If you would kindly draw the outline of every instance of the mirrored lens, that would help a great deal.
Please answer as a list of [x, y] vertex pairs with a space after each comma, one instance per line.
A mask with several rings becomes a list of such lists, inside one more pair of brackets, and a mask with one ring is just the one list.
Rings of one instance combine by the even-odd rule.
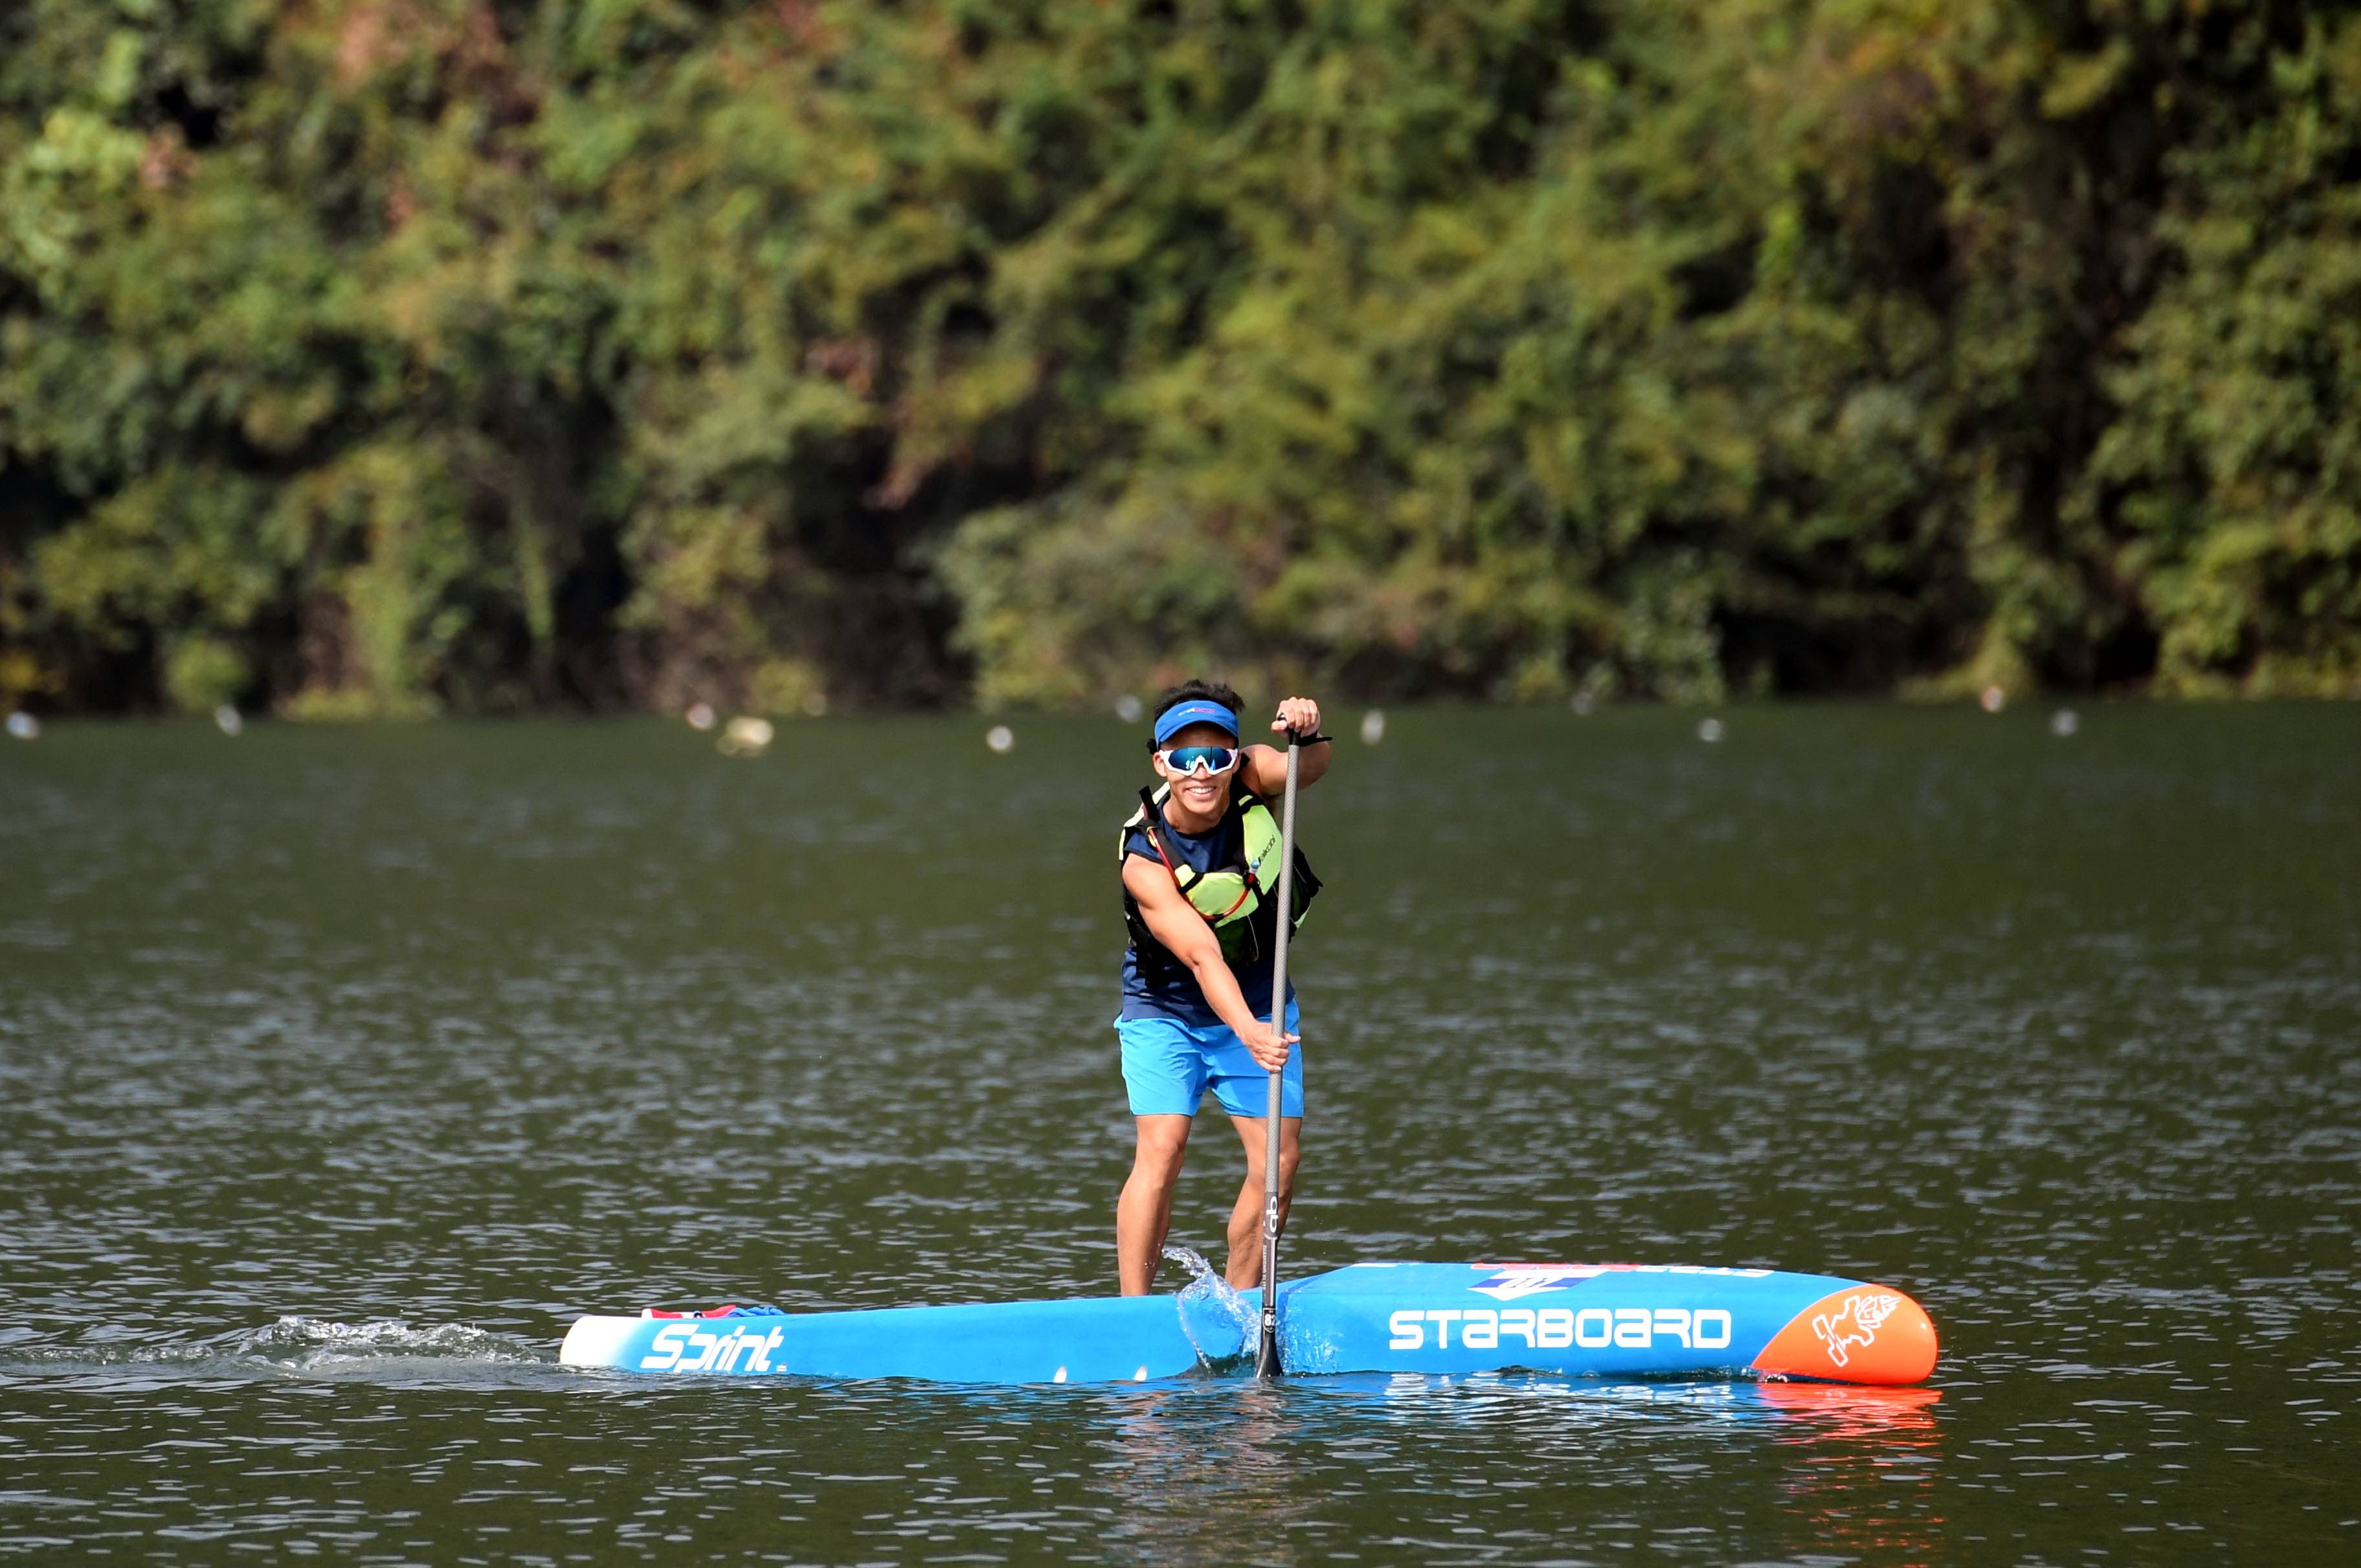
[[1224, 773], [1235, 765], [1237, 753], [1233, 748], [1199, 746], [1173, 749], [1165, 753], [1168, 767], [1177, 773], [1186, 773], [1196, 772], [1201, 765], [1210, 773]]

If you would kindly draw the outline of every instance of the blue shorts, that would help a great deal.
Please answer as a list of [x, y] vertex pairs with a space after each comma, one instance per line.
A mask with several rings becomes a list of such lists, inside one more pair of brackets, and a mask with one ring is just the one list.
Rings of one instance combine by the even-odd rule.
[[[1134, 1115], [1168, 1114], [1194, 1116], [1209, 1086], [1225, 1113], [1261, 1119], [1268, 1114], [1268, 1071], [1255, 1060], [1233, 1030], [1224, 1025], [1194, 1025], [1166, 1018], [1136, 1018], [1116, 1021], [1130, 1110]], [[1283, 1079], [1282, 1115], [1303, 1116], [1302, 1045], [1292, 1047]], [[1299, 1033], [1300, 1007], [1290, 1002], [1285, 1017], [1288, 1033]]]

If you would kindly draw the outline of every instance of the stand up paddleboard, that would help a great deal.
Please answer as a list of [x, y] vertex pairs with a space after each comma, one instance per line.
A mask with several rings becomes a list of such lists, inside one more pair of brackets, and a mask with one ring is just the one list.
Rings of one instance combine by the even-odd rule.
[[[1903, 1292], [1861, 1281], [1763, 1269], [1632, 1265], [1357, 1264], [1279, 1287], [1279, 1362], [1290, 1376], [1357, 1372], [1459, 1373], [1515, 1369], [1573, 1376], [1779, 1378], [1891, 1386], [1923, 1382], [1937, 1361], [1937, 1334], [1924, 1309]], [[1228, 1299], [1194, 1290], [1177, 1296], [1081, 1299], [718, 1318], [581, 1317], [567, 1333], [559, 1359], [566, 1365], [661, 1375], [794, 1376], [845, 1379], [903, 1378], [970, 1383], [1142, 1382], [1233, 1365], [1251, 1353], [1259, 1292]]]

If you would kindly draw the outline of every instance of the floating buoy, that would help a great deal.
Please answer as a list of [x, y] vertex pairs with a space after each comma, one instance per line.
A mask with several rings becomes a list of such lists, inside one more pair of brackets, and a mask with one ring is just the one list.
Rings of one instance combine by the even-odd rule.
[[1722, 721], [1715, 718], [1708, 718], [1701, 722], [1697, 731], [1698, 739], [1705, 743], [1717, 743], [1724, 738], [1725, 729]]
[[725, 728], [718, 748], [727, 756], [756, 756], [765, 751], [774, 737], [774, 726], [766, 719], [751, 716], [741, 716], [730, 718]]
[[1578, 717], [1588, 717], [1594, 710], [1597, 701], [1591, 693], [1585, 691], [1576, 693], [1572, 698], [1569, 705], [1572, 712]]
[[2061, 709], [2054, 713], [2049, 723], [2052, 734], [2060, 739], [2070, 737], [2076, 733], [2079, 728], [2079, 717], [2073, 709]]
[[214, 718], [217, 727], [225, 736], [236, 737], [242, 733], [243, 725], [242, 717], [234, 705], [224, 704], [214, 710]]
[[2006, 694], [1999, 685], [1992, 685], [1983, 689], [1980, 697], [1980, 706], [1986, 714], [1999, 714], [2005, 706]]
[[717, 720], [715, 710], [709, 704], [700, 701], [690, 704], [684, 715], [686, 723], [694, 729], [701, 732], [712, 729]]
[[1115, 698], [1114, 711], [1120, 721], [1127, 724], [1138, 722], [1144, 716], [1144, 706], [1137, 696], [1126, 693]]
[[1013, 748], [1015, 738], [1012, 729], [1005, 725], [995, 725], [987, 730], [985, 740], [987, 747], [995, 753], [1005, 753]]
[[7, 733], [19, 740], [30, 740], [38, 738], [40, 732], [39, 723], [32, 715], [20, 710], [10, 713], [5, 723]]
[[1386, 731], [1387, 720], [1383, 709], [1372, 708], [1366, 713], [1360, 724], [1359, 736], [1364, 744], [1374, 746], [1381, 741]]

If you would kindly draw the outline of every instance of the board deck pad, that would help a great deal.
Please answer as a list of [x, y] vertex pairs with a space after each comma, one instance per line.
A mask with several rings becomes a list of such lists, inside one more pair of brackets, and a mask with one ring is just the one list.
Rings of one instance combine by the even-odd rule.
[[[1290, 1375], [1382, 1372], [1436, 1374], [1517, 1370], [1579, 1376], [1677, 1377], [1756, 1376], [1890, 1385], [1923, 1382], [1936, 1363], [1937, 1335], [1923, 1308], [1897, 1289], [1839, 1277], [1763, 1269], [1642, 1265], [1363, 1263], [1280, 1285], [1281, 1366]], [[1260, 1295], [1195, 1287], [1176, 1296], [1090, 1298], [702, 1319], [582, 1317], [569, 1330], [560, 1357], [566, 1365], [661, 1375], [793, 1376], [845, 1379], [898, 1378], [971, 1383], [1067, 1383], [1157, 1380], [1202, 1370], [1231, 1370], [1246, 1355]]]

